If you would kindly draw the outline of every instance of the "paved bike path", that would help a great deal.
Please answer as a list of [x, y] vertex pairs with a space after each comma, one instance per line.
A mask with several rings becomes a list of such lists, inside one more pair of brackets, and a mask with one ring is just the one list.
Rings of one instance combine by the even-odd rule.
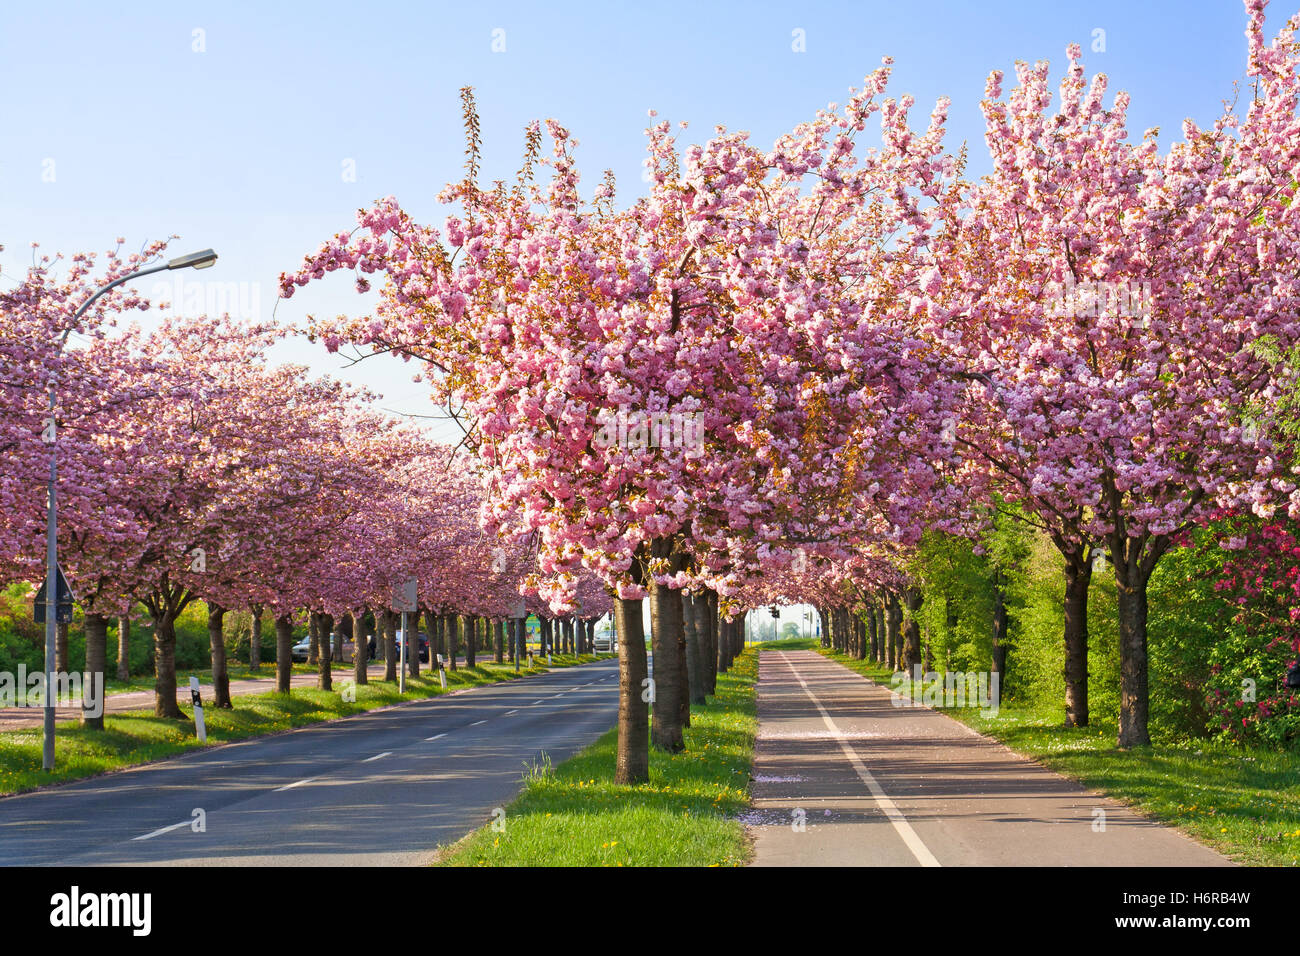
[[754, 763], [753, 808], [747, 821], [755, 841], [755, 866], [948, 866], [971, 865], [1104, 866], [1226, 866], [1232, 862], [1173, 829], [1149, 821], [1120, 804], [1051, 771], [931, 708], [895, 706], [900, 697], [813, 651], [769, 651], [761, 654], [757, 699], [759, 730]]

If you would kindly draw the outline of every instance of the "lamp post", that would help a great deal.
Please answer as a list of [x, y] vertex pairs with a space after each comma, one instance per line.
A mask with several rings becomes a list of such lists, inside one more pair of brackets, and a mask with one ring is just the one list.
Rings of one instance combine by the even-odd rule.
[[[50, 446], [47, 513], [45, 627], [45, 672], [46, 684], [44, 694], [42, 767], [47, 771], [54, 770], [54, 742], [55, 712], [52, 691], [56, 685], [55, 656], [57, 597], [57, 513], [56, 492], [57, 470], [56, 419], [56, 377], [52, 375], [49, 385], [48, 404], [49, 412], [44, 433], [45, 440]], [[101, 287], [77, 309], [70, 324], [60, 339], [57, 354], [61, 353], [69, 334], [76, 323], [95, 301], [111, 290], [131, 280], [162, 271], [186, 268], [204, 269], [214, 264], [218, 257], [214, 250], [209, 249], [175, 258], [152, 267], [135, 270]]]

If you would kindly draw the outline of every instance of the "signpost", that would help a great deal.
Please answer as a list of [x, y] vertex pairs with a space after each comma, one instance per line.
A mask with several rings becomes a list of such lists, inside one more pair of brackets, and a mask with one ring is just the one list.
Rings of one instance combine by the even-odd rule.
[[393, 607], [402, 613], [401, 626], [401, 642], [399, 664], [399, 694], [404, 693], [409, 635], [409, 615], [418, 610], [418, 579], [409, 577], [400, 587], [395, 589], [393, 595]]
[[[50, 498], [47, 565], [53, 573], [49, 572], [33, 600], [33, 617], [35, 623], [45, 624], [46, 647], [45, 662], [45, 676], [46, 684], [43, 696], [43, 732], [42, 765], [45, 770], [54, 770], [55, 720], [54, 688], [58, 686], [55, 671], [55, 631], [57, 623], [71, 623], [74, 596], [55, 556], [54, 533], [54, 464], [52, 458], [51, 467]], [[54, 596], [48, 593], [53, 581]]]

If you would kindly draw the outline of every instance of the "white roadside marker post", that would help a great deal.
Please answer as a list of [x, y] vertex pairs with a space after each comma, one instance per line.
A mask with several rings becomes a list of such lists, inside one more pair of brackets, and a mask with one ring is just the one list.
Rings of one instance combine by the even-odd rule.
[[199, 683], [197, 676], [190, 676], [190, 691], [194, 710], [197, 735], [200, 742], [206, 742], [206, 730]]
[[437, 656], [437, 660], [439, 671], [439, 677], [442, 690], [447, 690], [446, 664], [443, 657], [440, 653]]

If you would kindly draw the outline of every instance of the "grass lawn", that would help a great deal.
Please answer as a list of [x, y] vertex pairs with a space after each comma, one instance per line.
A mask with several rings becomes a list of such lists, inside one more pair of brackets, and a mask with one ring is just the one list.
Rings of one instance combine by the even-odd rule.
[[526, 773], [523, 791], [505, 810], [503, 831], [488, 825], [442, 851], [439, 862], [447, 866], [699, 866], [742, 865], [748, 858], [744, 829], [737, 816], [749, 807], [749, 780], [756, 730], [754, 686], [757, 676], [757, 655], [752, 649], [737, 659], [731, 671], [718, 677], [717, 695], [705, 707], [693, 709], [690, 728], [685, 729], [686, 751], [672, 756], [651, 750], [649, 784], [617, 787], [613, 782], [618, 731], [612, 729], [584, 751], [555, 767], [539, 766]]
[[[1161, 743], [1125, 751], [1117, 748], [1117, 716], [1093, 715], [1088, 728], [1064, 728], [1064, 705], [1029, 707], [1011, 702], [1002, 706], [996, 715], [986, 717], [976, 708], [944, 709], [947, 715], [1070, 778], [1128, 804], [1147, 817], [1175, 826], [1243, 865], [1300, 866], [1300, 753], [1233, 746], [1209, 740]], [[904, 695], [921, 696], [906, 682], [894, 687], [891, 668], [847, 657], [806, 641], [805, 645]]]
[[[75, 721], [59, 722], [56, 732], [56, 768], [52, 773], [41, 770], [41, 727], [0, 732], [0, 795], [7, 795], [54, 783], [66, 782], [167, 757], [204, 746], [196, 740], [193, 721], [164, 719], [143, 710], [118, 715], [106, 714], [104, 731], [91, 731]], [[236, 741], [443, 693], [436, 671], [422, 670], [420, 678], [407, 677], [405, 695], [399, 695], [395, 683], [376, 681], [355, 688], [355, 703], [343, 700], [343, 689], [353, 684], [351, 667], [335, 670], [333, 692], [296, 687], [290, 694], [270, 693], [234, 697], [232, 710], [204, 707], [208, 745]], [[516, 679], [514, 665], [489, 662], [448, 673], [448, 691]], [[553, 655], [552, 670], [597, 660], [593, 655]], [[538, 658], [536, 667], [522, 669], [523, 675], [544, 673], [547, 669]], [[187, 696], [182, 688], [179, 698], [188, 711]]]

